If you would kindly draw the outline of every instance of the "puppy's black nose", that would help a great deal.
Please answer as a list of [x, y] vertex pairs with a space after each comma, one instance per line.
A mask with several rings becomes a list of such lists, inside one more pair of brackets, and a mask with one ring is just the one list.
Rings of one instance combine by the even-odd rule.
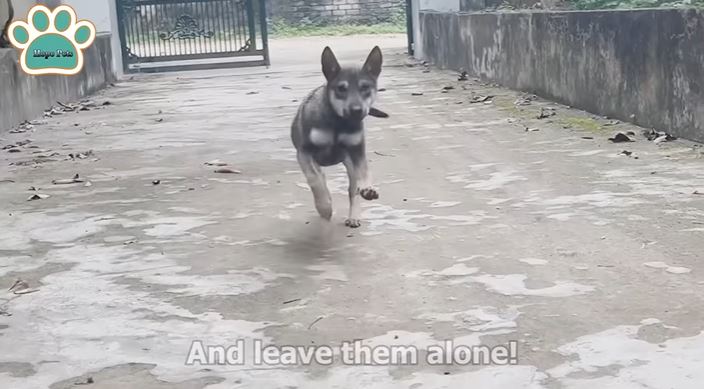
[[353, 106], [351, 107], [350, 108], [350, 116], [354, 118], [360, 118], [364, 115], [364, 111], [362, 107], [360, 106]]

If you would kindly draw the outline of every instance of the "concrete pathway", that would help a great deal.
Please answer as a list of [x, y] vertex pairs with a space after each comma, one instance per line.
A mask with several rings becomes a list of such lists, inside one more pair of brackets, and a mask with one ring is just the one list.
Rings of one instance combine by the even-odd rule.
[[[16, 389], [62, 388], [217, 389], [250, 388], [502, 388], [699, 389], [704, 381], [704, 265], [701, 261], [704, 244], [704, 191], [704, 166], [698, 146], [682, 141], [653, 144], [640, 135], [641, 130], [538, 100], [516, 106], [520, 94], [472, 81], [458, 82], [455, 73], [406, 65], [402, 37], [353, 37], [273, 42], [274, 67], [257, 69], [136, 76], [91, 98], [99, 107], [55, 116], [28, 133], [0, 133], [1, 146], [23, 144], [0, 155], [0, 285], [7, 289], [18, 279], [24, 280], [0, 299], [0, 387]], [[365, 205], [361, 230], [343, 227], [347, 207], [345, 172], [338, 167], [327, 172], [337, 211], [331, 224], [319, 221], [289, 141], [289, 126], [299, 100], [323, 81], [316, 64], [323, 46], [330, 43], [344, 59], [359, 61], [379, 41], [387, 55], [379, 107], [392, 114], [390, 120], [368, 119], [370, 163], [382, 199]], [[288, 366], [259, 364], [253, 359], [256, 340], [266, 345], [318, 346], [333, 356], [333, 365]], [[356, 366], [343, 363], [342, 342], [358, 340], [367, 347], [416, 346], [418, 365], [398, 359], [395, 366]], [[459, 351], [482, 345], [494, 347], [494, 365], [467, 365], [461, 354], [455, 366], [426, 360], [447, 340]], [[187, 359], [202, 361], [198, 346], [232, 346], [230, 364], [185, 366]], [[636, 131], [636, 143], [613, 144], [606, 139], [616, 131]], [[223, 160], [242, 174], [219, 174], [206, 161]], [[537, 120], [541, 107], [556, 107], [556, 116]], [[51, 181], [71, 179], [77, 174], [82, 183], [53, 185]]]

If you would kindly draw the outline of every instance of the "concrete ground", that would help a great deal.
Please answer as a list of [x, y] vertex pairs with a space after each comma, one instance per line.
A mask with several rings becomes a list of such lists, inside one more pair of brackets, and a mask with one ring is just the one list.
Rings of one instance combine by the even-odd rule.
[[[704, 166], [698, 146], [684, 141], [655, 144], [640, 136], [640, 130], [540, 100], [516, 106], [520, 94], [474, 81], [458, 82], [456, 74], [406, 63], [402, 37], [348, 37], [272, 42], [272, 68], [136, 76], [92, 97], [99, 107], [55, 116], [26, 133], [0, 133], [1, 146], [24, 144], [0, 153], [0, 285], [10, 288], [19, 278], [22, 282], [0, 299], [0, 387], [16, 389], [61, 388], [220, 389], [245, 388], [528, 388], [699, 389], [704, 379], [704, 266], [701, 262], [704, 241]], [[368, 119], [369, 160], [382, 199], [365, 204], [362, 229], [350, 230], [343, 225], [347, 209], [346, 176], [340, 167], [327, 171], [337, 213], [329, 224], [318, 219], [289, 140], [289, 125], [300, 99], [322, 82], [317, 63], [322, 46], [330, 43], [342, 58], [358, 62], [379, 42], [387, 55], [378, 107], [390, 112], [391, 119]], [[432, 365], [424, 360], [431, 347], [448, 340], [456, 347], [516, 345], [515, 365]], [[254, 363], [254, 340], [271, 345], [332, 346], [336, 358], [332, 366], [273, 366]], [[357, 366], [340, 362], [340, 343], [357, 340], [368, 346], [404, 345], [417, 347], [422, 358], [417, 365]], [[244, 362], [218, 365], [185, 365], [192, 344], [233, 346], [245, 339]], [[606, 139], [616, 131], [636, 131], [634, 143], [613, 144]], [[205, 162], [221, 159], [242, 174], [219, 174]], [[556, 116], [536, 120], [541, 107], [556, 107]], [[86, 182], [54, 185], [51, 181], [71, 179], [76, 174]], [[27, 201], [37, 193], [51, 197]]]

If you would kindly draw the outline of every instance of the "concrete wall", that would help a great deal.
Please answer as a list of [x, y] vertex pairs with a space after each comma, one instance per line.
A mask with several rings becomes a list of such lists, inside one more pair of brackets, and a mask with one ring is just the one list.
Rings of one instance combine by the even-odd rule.
[[24, 120], [28, 120], [40, 116], [46, 109], [60, 101], [70, 101], [79, 99], [103, 87], [116, 79], [112, 70], [111, 39], [110, 35], [99, 35], [92, 46], [84, 51], [85, 63], [83, 71], [75, 76], [31, 76], [24, 73], [19, 66], [18, 59], [18, 51], [14, 49], [0, 49], [0, 134]]
[[112, 55], [114, 66], [119, 76], [122, 76], [122, 55], [120, 46], [117, 19], [116, 0], [12, 0], [15, 11], [14, 20], [26, 19], [29, 9], [36, 4], [42, 4], [47, 6], [52, 9], [62, 4], [66, 4], [72, 6], [76, 11], [79, 19], [86, 19], [92, 21], [96, 26], [98, 33], [108, 33], [112, 34], [112, 47], [113, 51]]
[[72, 6], [80, 19], [86, 19], [91, 21], [96, 25], [96, 30], [100, 33], [110, 33], [112, 36], [112, 49], [113, 67], [120, 77], [123, 71], [122, 60], [122, 52], [120, 47], [118, 23], [117, 19], [116, 0], [55, 0], [55, 1]]
[[472, 74], [518, 90], [528, 91], [591, 112], [635, 123], [645, 127], [666, 130], [685, 138], [704, 141], [704, 12], [695, 10], [660, 10], [599, 11], [589, 12], [530, 12], [475, 14], [421, 12], [419, 29], [423, 40], [421, 56], [442, 67], [456, 69], [463, 68]]
[[427, 12], [431, 11], [442, 12], [455, 12], [460, 10], [461, 4], [461, 0], [412, 0], [412, 9], [414, 46], [414, 56], [421, 58], [423, 57], [423, 49], [424, 51], [422, 33], [420, 28], [421, 24], [420, 16], [421, 12]]
[[351, 22], [358, 23], [372, 23], [389, 21], [396, 16], [405, 14], [405, 0], [268, 0], [268, 9], [270, 17], [276, 19], [282, 19], [294, 24], [314, 24], [318, 25], [347, 23]]

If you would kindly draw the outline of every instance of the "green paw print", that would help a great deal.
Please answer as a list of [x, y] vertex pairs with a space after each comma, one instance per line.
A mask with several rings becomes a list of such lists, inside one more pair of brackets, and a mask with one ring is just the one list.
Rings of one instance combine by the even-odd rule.
[[27, 21], [17, 21], [11, 24], [8, 35], [13, 45], [22, 51], [20, 60], [20, 64], [25, 72], [34, 75], [52, 74], [75, 75], [83, 69], [84, 56], [82, 51], [93, 43], [96, 34], [94, 25], [90, 22], [85, 20], [78, 21], [74, 10], [66, 5], [58, 7], [52, 11], [44, 6], [35, 6], [30, 10]]

